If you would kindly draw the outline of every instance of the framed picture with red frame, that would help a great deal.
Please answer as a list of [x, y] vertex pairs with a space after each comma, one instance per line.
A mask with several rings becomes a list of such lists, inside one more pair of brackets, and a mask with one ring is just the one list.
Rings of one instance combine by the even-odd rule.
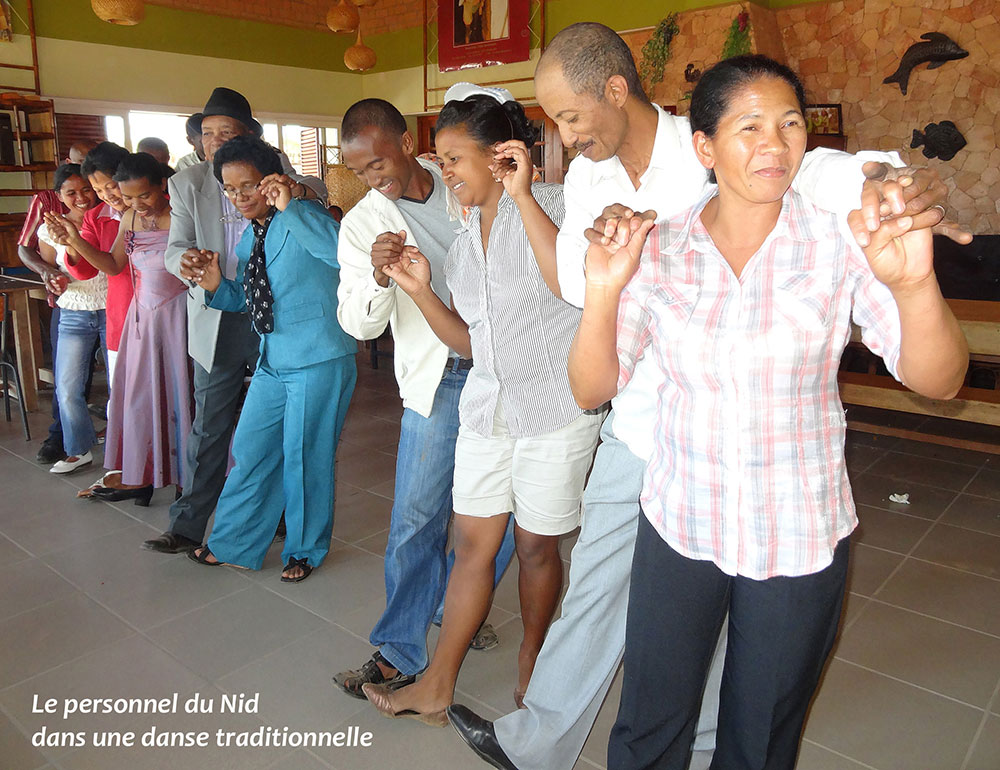
[[457, 70], [528, 61], [530, 53], [530, 0], [437, 0], [438, 20], [438, 64], [441, 71]]

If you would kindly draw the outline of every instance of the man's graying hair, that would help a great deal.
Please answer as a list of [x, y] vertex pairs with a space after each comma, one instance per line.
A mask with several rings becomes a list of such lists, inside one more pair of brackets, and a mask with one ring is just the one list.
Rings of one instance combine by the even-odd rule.
[[558, 64], [565, 79], [575, 93], [587, 93], [599, 100], [603, 99], [608, 78], [619, 74], [625, 79], [630, 93], [642, 103], [648, 103], [648, 99], [642, 86], [631, 51], [623, 39], [609, 27], [593, 22], [581, 22], [566, 27], [553, 38], [541, 57], [539, 68]]

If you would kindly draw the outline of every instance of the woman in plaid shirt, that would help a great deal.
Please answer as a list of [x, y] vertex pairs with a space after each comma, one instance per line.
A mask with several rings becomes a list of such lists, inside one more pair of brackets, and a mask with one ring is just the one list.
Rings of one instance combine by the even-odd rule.
[[760, 55], [724, 60], [703, 75], [692, 97], [691, 116], [695, 151], [719, 186], [689, 210], [656, 226], [634, 217], [587, 254], [587, 291], [583, 319], [568, 363], [574, 394], [583, 408], [602, 403], [627, 384], [637, 359], [652, 355], [663, 377], [658, 393], [657, 445], [647, 467], [630, 594], [622, 701], [609, 748], [609, 768], [686, 768], [708, 663], [725, 615], [731, 620], [713, 768], [794, 768], [804, 716], [836, 634], [847, 574], [848, 536], [857, 524], [844, 458], [845, 419], [837, 388], [837, 369], [853, 320], [863, 329], [863, 340], [907, 387], [932, 398], [953, 398], [963, 380], [968, 358], [966, 342], [936, 283], [929, 228], [942, 218], [938, 210], [908, 218], [894, 201], [881, 222], [870, 222], [863, 252], [833, 215], [816, 208], [789, 189], [805, 152], [804, 92], [791, 70]]

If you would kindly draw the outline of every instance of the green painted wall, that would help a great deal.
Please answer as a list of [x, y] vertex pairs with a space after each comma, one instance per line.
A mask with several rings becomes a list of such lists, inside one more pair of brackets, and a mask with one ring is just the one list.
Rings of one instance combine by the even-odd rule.
[[[255, 62], [347, 73], [342, 54], [354, 39], [348, 36], [207, 15], [146, 4], [146, 21], [134, 27], [120, 27], [100, 21], [92, 11], [89, 0], [34, 0], [37, 35], [41, 37]], [[654, 25], [669, 12], [729, 3], [733, 0], [633, 0], [611, 4], [606, 0], [547, 0], [546, 35], [548, 39], [569, 24], [583, 19], [601, 22], [620, 30]], [[375, 71], [382, 72], [421, 65], [422, 58], [422, 34], [418, 27], [364, 39], [379, 54]], [[764, 6], [777, 7], [824, 0], [750, 0]], [[26, 0], [11, 0], [12, 8], [23, 16], [26, 12]]]

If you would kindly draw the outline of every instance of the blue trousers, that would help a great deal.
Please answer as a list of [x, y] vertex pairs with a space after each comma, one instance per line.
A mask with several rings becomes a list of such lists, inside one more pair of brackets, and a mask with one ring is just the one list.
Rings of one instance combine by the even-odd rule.
[[217, 503], [214, 528], [207, 544], [218, 560], [254, 569], [260, 569], [284, 509], [287, 533], [282, 554], [283, 564], [291, 558], [306, 558], [312, 567], [319, 566], [329, 552], [333, 526], [335, 453], [357, 377], [354, 356], [344, 356], [317, 364], [292, 370], [275, 370], [262, 358], [254, 374], [235, 433], [233, 453], [236, 464], [230, 473]]
[[59, 339], [55, 363], [56, 393], [58, 399], [64, 449], [69, 456], [80, 456], [90, 450], [97, 440], [96, 433], [88, 409], [85, 396], [86, 386], [89, 376], [95, 343], [99, 341], [106, 360], [106, 342], [105, 311], [84, 311], [61, 309], [58, 330]]
[[[427, 631], [442, 602], [450, 565], [446, 552], [448, 525], [451, 519], [455, 453], [459, 424], [458, 404], [468, 373], [462, 369], [446, 372], [438, 387], [430, 416], [426, 418], [408, 408], [403, 413], [397, 458], [394, 499], [385, 562], [386, 609], [370, 634], [370, 641], [393, 666], [407, 675], [417, 674], [428, 666]], [[507, 532], [496, 558], [495, 583], [499, 581], [513, 554], [512, 516]]]

